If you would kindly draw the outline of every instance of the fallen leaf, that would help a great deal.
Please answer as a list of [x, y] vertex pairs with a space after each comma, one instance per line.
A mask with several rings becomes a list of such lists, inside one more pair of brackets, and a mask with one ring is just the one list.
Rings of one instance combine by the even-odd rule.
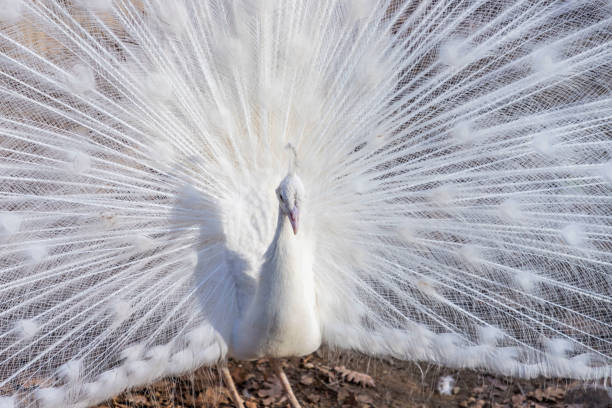
[[148, 404], [148, 400], [144, 395], [138, 394], [133, 394], [131, 393], [126, 396], [126, 402], [127, 402], [131, 405], [146, 405]]
[[230, 366], [229, 368], [230, 374], [236, 384], [240, 384], [245, 382], [248, 378], [249, 376], [253, 375], [249, 370], [241, 366]]
[[554, 401], [561, 400], [565, 397], [565, 393], [566, 393], [564, 389], [555, 387], [547, 387], [544, 392], [544, 398]]
[[265, 388], [259, 390], [257, 393], [259, 397], [263, 398], [263, 404], [267, 406], [276, 403], [282, 403], [286, 398], [284, 395], [284, 390], [282, 384], [278, 378], [274, 377], [271, 382], [264, 383]]
[[524, 395], [520, 394], [514, 394], [511, 399], [513, 407], [521, 407], [526, 399]]
[[364, 394], [360, 394], [355, 397], [356, 401], [360, 403], [367, 404], [371, 404], [373, 403], [373, 399], [368, 395]]
[[316, 394], [312, 393], [306, 395], [306, 399], [314, 403], [318, 403], [320, 399], [320, 396]]
[[348, 390], [344, 389], [340, 389], [337, 394], [337, 400], [339, 403], [343, 403], [345, 399], [347, 399], [350, 393]]
[[330, 368], [326, 366], [322, 365], [319, 365], [315, 367], [321, 372], [328, 375], [332, 375], [332, 372]]
[[364, 373], [359, 372], [345, 368], [345, 366], [338, 366], [333, 369], [339, 373], [342, 379], [346, 381], [358, 384], [364, 387], [368, 386], [375, 387], [375, 383], [372, 377]]
[[327, 376], [328, 382], [330, 383], [334, 381], [335, 381], [335, 376], [329, 367], [323, 366], [315, 366], [315, 369], [316, 367], [318, 371]]
[[529, 393], [528, 396], [536, 400], [537, 401], [542, 401], [544, 397], [544, 394], [542, 390], [538, 388], [534, 391]]
[[314, 377], [310, 374], [303, 374], [300, 379], [300, 383], [301, 383], [305, 385], [311, 385], [314, 381]]
[[343, 408], [344, 407], [352, 407], [357, 406], [357, 401], [355, 397], [355, 394], [351, 392], [347, 392], [347, 394], [345, 398], [344, 397], [341, 403]]
[[221, 403], [229, 403], [229, 391], [225, 387], [217, 386], [208, 388], [203, 392], [199, 393], [196, 399], [196, 406], [215, 406]]

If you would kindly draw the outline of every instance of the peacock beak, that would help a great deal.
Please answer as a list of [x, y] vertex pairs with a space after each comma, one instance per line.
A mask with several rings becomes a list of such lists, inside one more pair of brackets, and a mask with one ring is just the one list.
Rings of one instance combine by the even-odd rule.
[[297, 206], [293, 208], [295, 209], [290, 210], [288, 216], [295, 236], [296, 235], [297, 235], [299, 223], [299, 210]]

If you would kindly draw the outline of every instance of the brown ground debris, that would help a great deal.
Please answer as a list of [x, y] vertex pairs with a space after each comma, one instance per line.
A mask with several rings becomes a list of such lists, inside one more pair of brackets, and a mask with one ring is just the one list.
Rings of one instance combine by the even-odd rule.
[[[490, 375], [469, 370], [452, 370], [430, 365], [390, 360], [379, 360], [353, 355], [335, 355], [321, 351], [308, 357], [289, 359], [284, 368], [303, 407], [355, 407], [359, 408], [382, 407], [403, 407], [524, 408], [557, 407], [576, 408], [601, 408], [612, 407], [612, 399], [604, 387], [570, 380], [548, 379], [522, 380]], [[203, 368], [188, 376], [162, 380], [148, 387], [131, 390], [97, 406], [97, 408], [187, 408], [232, 407], [231, 399], [215, 369]], [[240, 362], [230, 361], [229, 368], [247, 408], [270, 407], [287, 407], [288, 403], [266, 359], [250, 362]], [[451, 395], [441, 395], [438, 390], [438, 383], [443, 376], [451, 376], [454, 380]]]

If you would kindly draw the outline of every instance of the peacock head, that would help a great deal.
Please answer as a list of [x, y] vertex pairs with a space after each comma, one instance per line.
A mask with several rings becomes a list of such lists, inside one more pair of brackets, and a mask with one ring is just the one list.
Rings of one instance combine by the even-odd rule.
[[276, 194], [279, 201], [279, 207], [281, 212], [289, 218], [294, 234], [297, 234], [299, 223], [300, 210], [303, 196], [304, 196], [304, 187], [299, 177], [294, 173], [289, 173], [281, 182], [276, 190]]

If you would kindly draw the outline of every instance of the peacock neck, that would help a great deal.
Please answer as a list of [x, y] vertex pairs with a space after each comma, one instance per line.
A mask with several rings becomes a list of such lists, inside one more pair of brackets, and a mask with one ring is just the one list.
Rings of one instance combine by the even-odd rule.
[[284, 256], [286, 251], [290, 251], [292, 246], [299, 239], [298, 236], [293, 234], [291, 225], [287, 217], [279, 206], [277, 221], [277, 225], [274, 237], [266, 253], [266, 261], [271, 256]]
[[308, 239], [303, 230], [295, 236], [287, 216], [279, 208], [279, 213], [275, 235], [266, 252], [259, 276], [259, 280], [255, 295], [248, 309], [235, 329], [232, 344], [232, 353], [236, 358], [284, 357], [308, 354], [319, 347], [321, 340], [320, 330], [316, 308], [316, 298], [312, 266], [313, 259]]
[[279, 206], [275, 235], [266, 252], [264, 258], [264, 262], [261, 272], [258, 292], [268, 294], [285, 290], [284, 286], [289, 285], [295, 280], [303, 279], [308, 277], [302, 275], [303, 266], [300, 262], [300, 253], [299, 242], [302, 241], [300, 236], [293, 234], [292, 228], [287, 216], [282, 211]]

